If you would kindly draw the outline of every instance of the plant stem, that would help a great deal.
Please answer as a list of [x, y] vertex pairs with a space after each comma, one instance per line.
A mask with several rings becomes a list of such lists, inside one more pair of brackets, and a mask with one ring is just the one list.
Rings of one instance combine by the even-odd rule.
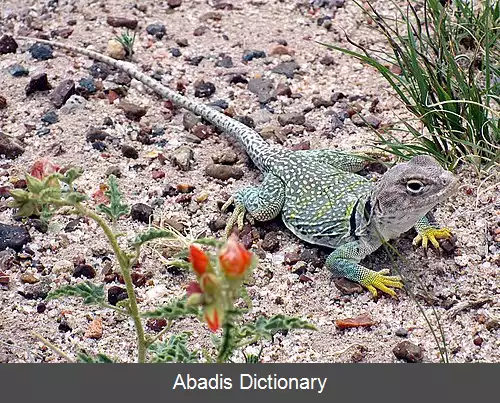
[[74, 363], [76, 361], [69, 356], [60, 349], [59, 348], [36, 332], [32, 332], [32, 335], [50, 349], [61, 357], [65, 359], [70, 363]]
[[138, 363], [145, 363], [146, 353], [146, 342], [144, 330], [140, 316], [130, 269], [131, 267], [131, 263], [119, 246], [115, 235], [104, 219], [93, 211], [84, 207], [81, 203], [76, 203], [74, 206], [80, 214], [88, 217], [94, 220], [103, 230], [117, 258], [125, 284], [128, 296], [130, 309], [129, 310], [130, 315], [133, 320], [137, 335], [138, 349]]
[[154, 343], [168, 331], [172, 327], [173, 323], [172, 319], [171, 321], [170, 319], [167, 324], [164, 329], [163, 329], [156, 335], [147, 342], [147, 344], [148, 346], [153, 344]]

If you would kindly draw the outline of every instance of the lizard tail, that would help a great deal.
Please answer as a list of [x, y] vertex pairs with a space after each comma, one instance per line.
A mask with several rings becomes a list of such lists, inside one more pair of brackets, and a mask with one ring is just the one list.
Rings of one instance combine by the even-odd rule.
[[129, 74], [132, 77], [139, 81], [159, 95], [171, 101], [176, 105], [185, 109], [205, 119], [229, 135], [237, 139], [244, 147], [246, 151], [257, 167], [262, 170], [267, 170], [272, 161], [271, 152], [272, 146], [266, 143], [258, 133], [242, 123], [223, 114], [213, 108], [205, 105], [200, 102], [194, 101], [166, 87], [156, 80], [140, 71], [131, 63], [115, 59], [97, 52], [65, 43], [28, 37], [19, 36], [18, 38], [22, 40], [39, 42], [80, 54], [114, 67]]

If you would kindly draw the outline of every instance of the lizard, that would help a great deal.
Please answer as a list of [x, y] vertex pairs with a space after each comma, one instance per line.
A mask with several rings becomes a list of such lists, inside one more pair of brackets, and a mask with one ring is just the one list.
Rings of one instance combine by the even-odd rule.
[[441, 167], [434, 158], [428, 155], [417, 155], [388, 169], [376, 183], [358, 174], [367, 164], [367, 160], [360, 155], [345, 153], [328, 149], [319, 149], [292, 151], [281, 146], [269, 144], [253, 129], [213, 108], [170, 89], [138, 69], [132, 63], [115, 59], [91, 50], [65, 43], [26, 37], [18, 37], [22, 40], [40, 42], [97, 60], [126, 73], [160, 96], [169, 100], [174, 104], [199, 116], [238, 141], [263, 175], [263, 180], [260, 185], [240, 189], [223, 205], [222, 211], [234, 203], [234, 209], [227, 222], [224, 235], [227, 239], [236, 225], [241, 232], [245, 218], [250, 222], [271, 220], [281, 215], [282, 221], [292, 233], [305, 242], [334, 249], [326, 259], [325, 266], [337, 276], [359, 283], [375, 296], [380, 291], [396, 298], [396, 290], [404, 287], [400, 276], [390, 275], [390, 269], [372, 270], [360, 264], [363, 259], [375, 251], [385, 242], [395, 238], [414, 227], [418, 233], [412, 244], [422, 246], [426, 252], [429, 242], [439, 250], [440, 246], [438, 240], [452, 237], [448, 228], [440, 228], [432, 218], [431, 211], [437, 204], [445, 200], [457, 190], [458, 182], [456, 176]]

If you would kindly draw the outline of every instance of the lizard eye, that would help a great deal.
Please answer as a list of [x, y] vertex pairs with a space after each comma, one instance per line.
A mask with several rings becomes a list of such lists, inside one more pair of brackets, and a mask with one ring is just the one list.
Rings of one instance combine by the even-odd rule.
[[406, 185], [407, 190], [409, 193], [416, 194], [420, 193], [423, 189], [424, 188], [424, 184], [421, 181], [417, 180], [409, 180]]

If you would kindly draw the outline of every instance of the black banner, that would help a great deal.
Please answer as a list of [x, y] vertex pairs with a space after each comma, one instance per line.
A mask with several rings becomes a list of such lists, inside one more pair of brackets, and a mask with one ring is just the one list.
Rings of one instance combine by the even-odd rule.
[[0, 368], [0, 402], [56, 402], [87, 403], [114, 402], [120, 403], [137, 402], [199, 402], [206, 399], [222, 402], [268, 402], [284, 398], [288, 402], [376, 402], [493, 402], [499, 400], [498, 383], [500, 376], [500, 364], [219, 364], [98, 364], [2, 364]]

